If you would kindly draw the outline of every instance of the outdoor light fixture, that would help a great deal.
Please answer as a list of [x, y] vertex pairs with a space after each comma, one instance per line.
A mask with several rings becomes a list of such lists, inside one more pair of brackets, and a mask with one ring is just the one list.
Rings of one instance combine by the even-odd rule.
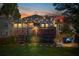
[[33, 29], [33, 30], [37, 31], [38, 29], [39, 28], [35, 26]]
[[32, 30], [34, 30], [36, 35], [37, 35], [38, 29], [39, 28], [35, 26]]
[[29, 23], [29, 26], [33, 26], [33, 23]]

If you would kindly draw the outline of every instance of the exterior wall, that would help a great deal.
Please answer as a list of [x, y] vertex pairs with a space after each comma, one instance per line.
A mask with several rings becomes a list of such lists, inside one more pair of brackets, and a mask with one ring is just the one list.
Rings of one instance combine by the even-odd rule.
[[[23, 35], [27, 35], [27, 26], [24, 25], [23, 27], [23, 23], [16, 22], [18, 23], [14, 22], [13, 24], [12, 35], [13, 36]], [[14, 24], [18, 25], [15, 27]], [[19, 27], [19, 23], [21, 26], [22, 27]], [[25, 22], [24, 24], [26, 24]]]
[[0, 17], [0, 24], [1, 22], [0, 27], [0, 36], [1, 38], [10, 36], [11, 35], [9, 31], [10, 29], [9, 25], [10, 27], [10, 21], [6, 18], [7, 17], [3, 15], [1, 16]]

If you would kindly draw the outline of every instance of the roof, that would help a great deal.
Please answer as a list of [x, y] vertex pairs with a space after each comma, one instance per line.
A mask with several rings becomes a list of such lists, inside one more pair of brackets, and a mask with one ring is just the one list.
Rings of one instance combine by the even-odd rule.
[[21, 19], [17, 19], [13, 21], [17, 23], [25, 22], [25, 21]]

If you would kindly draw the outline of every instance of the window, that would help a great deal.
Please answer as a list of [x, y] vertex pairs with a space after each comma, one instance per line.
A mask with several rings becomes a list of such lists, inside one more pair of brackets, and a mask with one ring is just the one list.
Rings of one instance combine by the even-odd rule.
[[45, 24], [46, 29], [48, 26], [48, 24]]
[[22, 28], [22, 24], [19, 23], [18, 26], [18, 28]]
[[41, 27], [44, 27], [44, 24], [41, 24]]
[[6, 23], [5, 22], [4, 27], [8, 27], [8, 23]]
[[14, 24], [14, 28], [18, 28], [18, 25], [16, 24]]

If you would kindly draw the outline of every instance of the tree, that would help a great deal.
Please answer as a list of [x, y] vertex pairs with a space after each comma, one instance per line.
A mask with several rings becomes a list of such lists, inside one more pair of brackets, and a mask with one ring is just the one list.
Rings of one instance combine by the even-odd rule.
[[5, 14], [9, 19], [9, 15], [13, 17], [15, 19], [19, 19], [20, 18], [20, 14], [18, 9], [18, 5], [15, 3], [10, 3], [12, 4], [8, 3], [4, 3], [0, 11], [0, 14]]
[[79, 33], [79, 19], [78, 21], [79, 17], [79, 3], [55, 3], [52, 5], [56, 7], [54, 8], [59, 11], [63, 11], [65, 12], [61, 14], [65, 16], [65, 22], [66, 22], [68, 23], [66, 24], [71, 23], [74, 25], [74, 29], [75, 28], [77, 33]]

